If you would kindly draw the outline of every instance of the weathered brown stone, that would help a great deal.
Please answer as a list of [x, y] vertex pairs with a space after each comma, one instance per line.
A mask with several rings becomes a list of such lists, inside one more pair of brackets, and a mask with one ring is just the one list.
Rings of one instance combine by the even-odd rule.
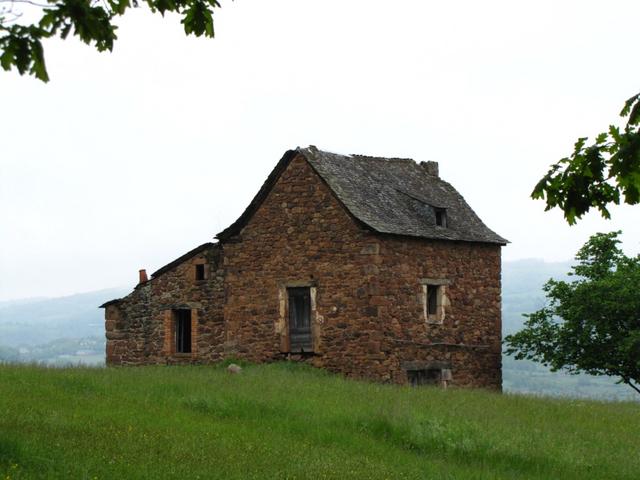
[[[446, 365], [453, 375], [449, 385], [501, 388], [500, 245], [487, 243], [438, 240], [375, 234], [354, 221], [302, 155], [292, 160], [271, 188], [265, 199], [237, 235], [209, 247], [137, 287], [128, 297], [106, 306], [107, 364], [214, 362], [230, 356], [256, 362], [296, 359], [351, 377], [398, 383], [407, 383], [407, 365]], [[313, 289], [313, 356], [289, 352], [286, 287], [307, 286]], [[446, 300], [442, 324], [427, 323], [422, 298], [424, 279], [446, 280]], [[189, 307], [192, 311], [192, 354], [175, 354], [172, 309]], [[195, 265], [202, 262], [208, 266], [206, 279], [195, 282]]]

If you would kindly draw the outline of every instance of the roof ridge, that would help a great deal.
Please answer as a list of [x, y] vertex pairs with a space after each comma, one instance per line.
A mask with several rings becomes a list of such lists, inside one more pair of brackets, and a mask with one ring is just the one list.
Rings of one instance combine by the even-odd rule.
[[376, 160], [406, 162], [410, 162], [419, 165], [418, 161], [412, 158], [408, 157], [383, 157], [379, 156], [356, 153], [346, 154], [324, 150], [319, 149], [316, 145], [310, 145], [307, 147], [297, 147], [297, 149], [300, 153], [304, 153], [304, 151], [310, 151], [316, 154], [327, 154], [347, 158], [352, 158], [368, 160]]
[[[307, 147], [287, 151], [278, 163], [244, 212], [234, 223], [215, 237], [223, 242], [240, 232], [263, 201], [296, 155], [301, 155], [331, 190], [336, 198], [354, 219], [375, 232], [437, 240], [478, 242], [504, 245], [509, 242], [498, 235], [486, 226], [455, 188], [436, 174], [429, 173], [423, 165], [411, 158], [391, 157], [380, 157], [358, 154], [347, 155], [320, 150], [314, 144]], [[407, 196], [430, 206], [440, 208], [447, 208], [447, 228], [437, 227], [432, 209], [415, 210], [406, 200]]]
[[411, 158], [405, 157], [382, 157], [374, 156], [359, 154], [351, 154], [351, 158], [356, 158], [368, 160], [382, 160], [390, 162], [410, 162], [414, 164], [419, 165], [417, 161]]

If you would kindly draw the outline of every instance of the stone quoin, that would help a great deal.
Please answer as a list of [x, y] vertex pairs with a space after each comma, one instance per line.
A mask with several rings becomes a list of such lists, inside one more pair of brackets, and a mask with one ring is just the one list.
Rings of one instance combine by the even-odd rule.
[[148, 276], [140, 270], [140, 282], [129, 296], [104, 303], [107, 365], [213, 363], [230, 357], [259, 363], [286, 359], [300, 361], [351, 377], [403, 384], [501, 388], [501, 248], [508, 242], [485, 226], [455, 189], [439, 177], [438, 163], [404, 159], [332, 154], [310, 147], [287, 151], [244, 212], [233, 224], [216, 236], [217, 242], [202, 244]]

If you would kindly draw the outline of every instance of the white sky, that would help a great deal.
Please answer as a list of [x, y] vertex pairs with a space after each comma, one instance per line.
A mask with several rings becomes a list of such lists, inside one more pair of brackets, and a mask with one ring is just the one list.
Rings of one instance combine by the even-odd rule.
[[136, 283], [138, 268], [154, 270], [212, 237], [238, 217], [286, 149], [313, 144], [324, 150], [439, 161], [441, 176], [454, 185], [489, 227], [513, 242], [502, 251], [505, 260], [536, 257], [551, 261], [568, 259], [596, 231], [624, 230], [625, 250], [634, 254], [640, 250], [640, 206], [615, 208], [613, 221], [603, 221], [595, 213], [572, 228], [565, 224], [559, 212], [543, 212], [543, 202], [529, 200], [529, 192], [551, 163], [570, 153], [577, 137], [597, 134], [617, 119], [624, 100], [640, 89], [637, 22], [640, 12], [638, 0], [602, 2], [576, 1], [397, 1], [227, 0], [216, 14], [216, 39], [185, 38], [178, 18], [155, 16], [139, 8], [122, 19], [114, 52], [101, 54], [75, 40], [51, 41], [45, 45], [50, 84], [0, 70], [0, 299], [36, 296], [54, 296]]

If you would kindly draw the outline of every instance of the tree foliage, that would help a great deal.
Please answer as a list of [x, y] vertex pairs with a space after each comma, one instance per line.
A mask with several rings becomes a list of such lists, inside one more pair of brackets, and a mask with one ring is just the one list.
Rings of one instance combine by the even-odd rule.
[[536, 185], [531, 195], [535, 199], [546, 199], [546, 211], [558, 206], [563, 212], [568, 224], [573, 224], [593, 207], [598, 209], [603, 217], [610, 218], [609, 204], [619, 204], [621, 200], [628, 204], [633, 205], [640, 202], [640, 92], [627, 100], [620, 114], [621, 118], [627, 117], [627, 123], [623, 130], [616, 126], [610, 124], [608, 131], [597, 135], [592, 143], [588, 144], [588, 137], [579, 138], [575, 144], [573, 153], [551, 166], [548, 172]]
[[530, 359], [551, 367], [553, 371], [563, 369], [573, 373], [585, 372], [594, 375], [613, 375], [640, 393], [640, 289], [640, 255], [634, 258], [626, 257], [619, 248], [618, 232], [594, 234], [576, 255], [577, 264], [570, 275], [576, 276], [576, 280], [569, 282], [550, 279], [543, 288], [548, 301], [545, 307], [527, 316], [524, 329], [505, 338], [506, 352], [518, 359]]
[[[44, 57], [43, 40], [57, 36], [65, 40], [71, 32], [86, 44], [93, 44], [98, 51], [112, 51], [114, 42], [117, 38], [115, 20], [126, 13], [130, 7], [138, 7], [138, 0], [42, 0], [41, 4], [35, 0], [0, 0], [0, 64], [4, 70], [17, 69], [20, 74], [29, 74], [45, 82], [49, 80]], [[186, 34], [214, 37], [213, 18], [214, 8], [220, 7], [218, 0], [142, 0], [151, 10], [162, 15], [166, 12], [175, 12], [182, 16], [182, 22]], [[16, 10], [17, 6], [22, 6], [37, 10], [40, 16], [39, 21], [29, 24], [21, 23], [21, 16], [25, 12]]]

